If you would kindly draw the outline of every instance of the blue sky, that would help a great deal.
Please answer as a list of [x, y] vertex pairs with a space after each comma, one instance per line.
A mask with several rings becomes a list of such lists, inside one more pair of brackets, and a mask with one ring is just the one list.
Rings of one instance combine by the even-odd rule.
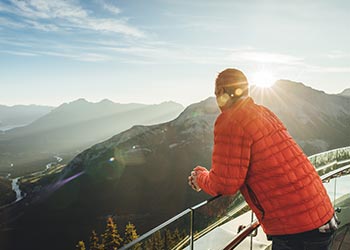
[[214, 80], [218, 72], [229, 67], [235, 67], [244, 71], [252, 83], [257, 71], [268, 71], [277, 79], [290, 79], [329, 93], [338, 93], [350, 86], [350, 35], [347, 27], [350, 23], [349, 11], [350, 1], [279, 1], [247, 0], [243, 1], [177, 0], [0, 0], [0, 104], [10, 105], [19, 104], [30, 104], [57, 105], [80, 98], [95, 102], [107, 98], [116, 102], [158, 103], [171, 100], [187, 105], [204, 99], [213, 95]]

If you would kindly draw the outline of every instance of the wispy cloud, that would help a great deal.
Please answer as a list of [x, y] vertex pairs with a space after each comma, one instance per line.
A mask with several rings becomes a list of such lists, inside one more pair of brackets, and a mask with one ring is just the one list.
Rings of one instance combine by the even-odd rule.
[[22, 56], [37, 56], [39, 55], [31, 52], [26, 52], [14, 51], [4, 50], [0, 50], [0, 53], [4, 53], [13, 55]]
[[73, 53], [75, 52], [70, 53], [66, 53], [50, 51], [42, 51], [37, 53], [40, 53], [41, 55], [45, 55], [49, 56], [66, 58], [71, 59], [78, 61], [93, 62], [98, 62], [107, 61], [111, 60], [111, 57], [107, 55], [103, 54], [93, 53], [87, 52], [83, 52]]
[[74, 20], [74, 25], [75, 23], [78, 27], [97, 31], [106, 31], [113, 32], [136, 37], [143, 37], [144, 33], [138, 29], [129, 25], [124, 21], [122, 20], [105, 19], [99, 18], [101, 19], [93, 18], [87, 18], [89, 19], [84, 19]]
[[[67, 31], [73, 29], [81, 29], [93, 31], [111, 32], [134, 37], [142, 37], [146, 34], [140, 30], [138, 28], [128, 24], [125, 18], [121, 18], [117, 19], [113, 18], [99, 18], [94, 16], [94, 11], [85, 9], [81, 6], [77, 0], [69, 1], [57, 1], [35, 0], [24, 0], [20, 1], [16, 0], [10, 0], [9, 4], [5, 5], [4, 3], [0, 3], [0, 12], [10, 13], [15, 15], [19, 18], [16, 22], [7, 18], [2, 18], [4, 22], [0, 24], [1, 27], [3, 25], [14, 28], [30, 28], [45, 31], [51, 31], [55, 32], [61, 30]], [[120, 10], [116, 7], [103, 2], [103, 7], [114, 13], [120, 13]]]
[[350, 73], [350, 67], [329, 67], [319, 66], [315, 66], [311, 68], [310, 67], [310, 72], [333, 73]]
[[[177, 13], [167, 11], [163, 13], [164, 16], [176, 19], [176, 21], [172, 27], [179, 29], [195, 30], [196, 31], [200, 30], [206, 32], [213, 32], [217, 33], [222, 32], [227, 32], [227, 30], [231, 30], [235, 28], [235, 24], [226, 21], [224, 17], [218, 16], [214, 14], [210, 15], [193, 15]], [[157, 28], [166, 28], [165, 25], [158, 24]], [[210, 22], [207, 21], [210, 20]]]
[[59, 31], [60, 29], [60, 27], [54, 24], [47, 24], [41, 23], [37, 21], [33, 20], [25, 20], [24, 22], [28, 24], [31, 27], [38, 30], [45, 31], [54, 31], [52, 32]]
[[[81, 44], [68, 44], [60, 43], [48, 40], [26, 40], [22, 42], [17, 42], [12, 39], [5, 39], [0, 41], [0, 46], [9, 49], [4, 49], [0, 50], [0, 53], [13, 55], [20, 56], [44, 56], [64, 58], [77, 61], [90, 62], [102, 62], [109, 61], [113, 60], [113, 55], [104, 51], [101, 52], [98, 47], [88, 46], [78, 46]], [[14, 50], [11, 46], [15, 45]]]
[[[25, 24], [10, 20], [11, 19], [5, 19], [7, 18], [0, 17], [0, 27], [3, 26], [11, 28], [18, 29], [25, 28], [26, 26]], [[1, 8], [0, 10], [1, 12]]]
[[258, 51], [253, 49], [246, 49], [240, 50], [241, 49], [232, 51], [231, 57], [233, 61], [242, 61], [259, 63], [274, 64], [296, 65], [304, 64], [304, 58], [301, 58], [285, 54], [274, 53], [262, 51]]
[[346, 58], [350, 57], [350, 54], [339, 50], [334, 50], [330, 52], [326, 55], [327, 58], [334, 59], [339, 59]]
[[[202, 55], [199, 51], [195, 52], [191, 49], [179, 46], [174, 46], [170, 47], [164, 46], [157, 46], [143, 45], [139, 46], [135, 46], [117, 47], [118, 46], [110, 47], [105, 47], [106, 50], [112, 51], [119, 54], [123, 54], [129, 56], [133, 56], [134, 59], [128, 61], [140, 61], [134, 58], [142, 59], [142, 63], [148, 62], [149, 63], [165, 63], [170, 64], [185, 63], [189, 63], [202, 64], [209, 63], [213, 64], [216, 63], [218, 58], [208, 58], [208, 55]], [[219, 62], [222, 63], [222, 60]]]
[[23, 16], [29, 18], [34, 18], [36, 19], [41, 18], [45, 19], [60, 18], [84, 18], [88, 17], [88, 12], [78, 5], [76, 1], [57, 1], [35, 0], [24, 0], [20, 1], [16, 0], [10, 0], [12, 6], [8, 8], [12, 13]]
[[112, 13], [117, 14], [121, 13], [121, 10], [117, 7], [111, 4], [104, 2], [106, 1], [101, 1], [101, 3], [104, 9]]

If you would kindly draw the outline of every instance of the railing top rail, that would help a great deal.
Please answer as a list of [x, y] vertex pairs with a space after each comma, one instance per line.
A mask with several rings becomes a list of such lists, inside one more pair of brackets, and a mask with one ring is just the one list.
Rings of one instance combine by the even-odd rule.
[[209, 198], [209, 199], [202, 202], [196, 205], [191, 207], [190, 209], [193, 210], [195, 210], [206, 205], [207, 204], [213, 201], [222, 196], [223, 195], [217, 195], [217, 196]]

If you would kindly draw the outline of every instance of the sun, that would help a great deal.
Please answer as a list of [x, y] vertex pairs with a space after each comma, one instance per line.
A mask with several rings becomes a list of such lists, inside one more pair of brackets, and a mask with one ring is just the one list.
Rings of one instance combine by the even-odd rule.
[[262, 71], [258, 71], [252, 74], [250, 81], [252, 85], [255, 85], [262, 88], [268, 88], [272, 86], [275, 82], [277, 79], [272, 72], [264, 70], [260, 70]]

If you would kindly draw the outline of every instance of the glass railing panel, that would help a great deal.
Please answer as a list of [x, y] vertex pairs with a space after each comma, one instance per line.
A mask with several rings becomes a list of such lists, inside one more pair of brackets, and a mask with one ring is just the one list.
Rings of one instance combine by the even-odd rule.
[[232, 196], [222, 196], [210, 201], [202, 206], [194, 207], [193, 208], [194, 224], [193, 229], [195, 233], [197, 238], [206, 233], [210, 231], [214, 227], [222, 224], [226, 221], [230, 220], [235, 217], [242, 213], [243, 210], [246, 206], [246, 211], [250, 209], [247, 208], [243, 196], [240, 194]]
[[330, 198], [334, 204], [335, 205], [337, 204], [337, 200], [342, 197], [350, 194], [350, 175], [346, 175], [331, 179], [329, 182], [324, 182], [324, 185], [327, 191]]
[[198, 250], [203, 249], [222, 249], [233, 237], [237, 232], [239, 225], [234, 226], [227, 224], [225, 228], [223, 225], [229, 221], [235, 219], [236, 223], [241, 223], [242, 226], [250, 223], [250, 217], [246, 222], [244, 218], [238, 221], [238, 217], [250, 209], [249, 208], [240, 193], [234, 196], [222, 196], [210, 201], [207, 203], [192, 208], [194, 220], [193, 228], [194, 236], [194, 249]]
[[191, 219], [191, 211], [192, 210], [188, 209], [183, 212], [157, 227], [142, 236], [136, 240], [122, 247], [121, 250], [127, 250], [125, 249], [136, 250], [146, 250], [153, 249], [151, 250], [176, 249], [181, 249], [185, 248], [190, 245]]

